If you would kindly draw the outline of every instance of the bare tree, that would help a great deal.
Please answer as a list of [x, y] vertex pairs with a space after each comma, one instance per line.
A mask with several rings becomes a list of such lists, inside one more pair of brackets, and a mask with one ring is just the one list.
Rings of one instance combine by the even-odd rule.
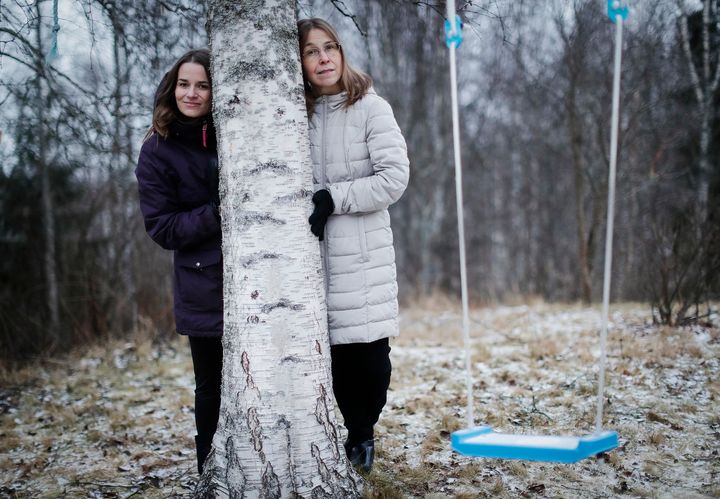
[[[171, 286], [159, 286], [163, 264], [153, 265], [148, 273], [148, 262], [168, 261], [145, 243], [137, 210], [137, 192], [132, 175], [137, 147], [149, 122], [153, 90], [163, 73], [161, 67], [176, 56], [179, 49], [198, 43], [200, 29], [182, 15], [190, 16], [194, 24], [202, 12], [195, 7], [174, 19], [169, 9], [182, 7], [183, 0], [121, 2], [110, 0], [65, 4], [66, 8], [82, 9], [91, 40], [97, 29], [109, 33], [108, 49], [112, 59], [77, 57], [69, 66], [66, 59], [78, 55], [59, 31], [60, 58], [50, 63], [45, 59], [50, 47], [49, 2], [5, 2], [0, 9], [0, 96], [3, 130], [10, 141], [10, 153], [2, 166], [3, 185], [0, 236], [5, 262], [2, 273], [0, 347], [13, 358], [65, 349], [108, 333], [119, 334], [132, 330], [142, 312], [147, 324], [157, 323], [157, 329], [168, 331], [166, 304]], [[159, 57], [154, 77], [147, 77], [148, 59]], [[166, 35], [155, 45], [158, 30]], [[178, 31], [179, 41], [169, 36]], [[68, 21], [60, 17], [60, 28]]]

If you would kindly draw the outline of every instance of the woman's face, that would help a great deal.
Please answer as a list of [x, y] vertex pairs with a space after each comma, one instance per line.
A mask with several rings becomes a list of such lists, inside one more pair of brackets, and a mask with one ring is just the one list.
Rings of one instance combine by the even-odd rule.
[[330, 95], [339, 93], [342, 89], [340, 83], [343, 59], [339, 44], [332, 39], [325, 31], [318, 29], [312, 29], [309, 33], [305, 44], [302, 48], [302, 61], [304, 72], [314, 91], [320, 95]]
[[210, 83], [204, 67], [200, 63], [186, 62], [181, 65], [179, 69], [177, 82], [175, 92], [176, 103], [179, 110], [184, 116], [191, 118], [196, 118], [204, 116], [210, 112], [211, 100], [212, 96]]

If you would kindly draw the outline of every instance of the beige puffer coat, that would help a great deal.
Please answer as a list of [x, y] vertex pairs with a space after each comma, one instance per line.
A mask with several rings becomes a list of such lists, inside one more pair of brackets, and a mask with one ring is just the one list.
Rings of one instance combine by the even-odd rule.
[[388, 103], [371, 91], [349, 108], [343, 107], [346, 93], [318, 98], [310, 122], [310, 138], [315, 190], [326, 188], [331, 194], [336, 208], [326, 224], [324, 240], [321, 245], [326, 278], [328, 318], [331, 344], [364, 343], [398, 335], [398, 310], [395, 259], [388, 207], [401, 197], [409, 181], [409, 163], [405, 142]]

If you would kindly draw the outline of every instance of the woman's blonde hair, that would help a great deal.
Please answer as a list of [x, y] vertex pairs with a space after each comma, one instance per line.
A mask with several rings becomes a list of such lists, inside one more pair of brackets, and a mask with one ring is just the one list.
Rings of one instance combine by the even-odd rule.
[[179, 70], [182, 65], [189, 62], [199, 64], [204, 67], [208, 80], [212, 89], [212, 84], [210, 66], [210, 53], [208, 49], [203, 48], [191, 50], [182, 55], [173, 65], [163, 78], [156, 92], [154, 105], [152, 125], [146, 136], [146, 140], [154, 131], [164, 138], [168, 137], [170, 125], [180, 117], [180, 112], [177, 106], [175, 95], [175, 91], [177, 84]]
[[[342, 57], [342, 73], [340, 81], [341, 90], [347, 91], [347, 99], [344, 105], [348, 107], [356, 102], [364, 96], [372, 85], [372, 81], [371, 77], [362, 71], [354, 68], [348, 63], [337, 32], [327, 21], [319, 18], [312, 18], [298, 21], [298, 30], [300, 50], [301, 54], [312, 29], [318, 29], [324, 31], [334, 42], [338, 43]], [[314, 109], [315, 101], [318, 96], [314, 93], [303, 67], [303, 73], [304, 87], [308, 114], [312, 115]]]

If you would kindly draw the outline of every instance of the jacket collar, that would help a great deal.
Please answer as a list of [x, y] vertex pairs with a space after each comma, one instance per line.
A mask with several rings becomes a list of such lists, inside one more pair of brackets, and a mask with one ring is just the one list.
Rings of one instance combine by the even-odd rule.
[[183, 121], [176, 119], [170, 126], [170, 138], [192, 147], [207, 149], [213, 151], [217, 150], [216, 134], [211, 115], [209, 115], [205, 117], [187, 121]]
[[323, 95], [319, 97], [316, 102], [322, 106], [327, 105], [330, 111], [334, 111], [341, 108], [344, 104], [347, 98], [347, 91], [342, 92], [337, 94], [331, 95]]
[[[320, 96], [316, 99], [316, 103], [320, 105], [326, 103], [330, 111], [334, 111], [339, 109], [343, 107], [345, 102], [347, 98], [347, 94], [346, 90], [334, 95], [324, 95]], [[373, 87], [370, 87], [367, 92], [367, 94], [375, 94]]]

